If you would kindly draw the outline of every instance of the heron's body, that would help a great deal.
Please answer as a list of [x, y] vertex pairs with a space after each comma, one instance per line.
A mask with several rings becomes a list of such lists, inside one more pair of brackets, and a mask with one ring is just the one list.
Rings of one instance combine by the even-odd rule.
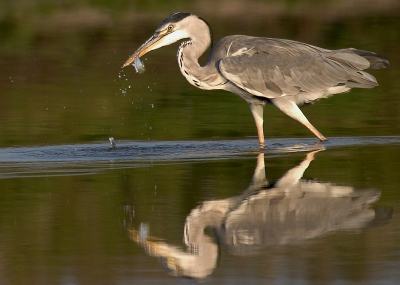
[[256, 123], [260, 145], [264, 145], [263, 122], [263, 108], [266, 103], [272, 103], [289, 116], [297, 120], [307, 127], [322, 141], [327, 139], [314, 128], [297, 106], [306, 103], [310, 103], [334, 94], [345, 92], [354, 87], [363, 88], [371, 88], [378, 85], [376, 78], [362, 70], [369, 68], [375, 69], [389, 66], [386, 58], [371, 52], [351, 48], [336, 50], [329, 50], [299, 42], [289, 40], [247, 36], [241, 35], [228, 36], [221, 39], [212, 46], [206, 62], [202, 67], [197, 60], [212, 43], [212, 35], [211, 28], [203, 19], [188, 13], [175, 13], [165, 20], [156, 31], [154, 35], [139, 48], [128, 60], [123, 66], [127, 66], [137, 58], [152, 50], [173, 43], [180, 39], [188, 39], [180, 44], [177, 55], [178, 63], [181, 71], [189, 83], [199, 88], [207, 90], [220, 89], [229, 91], [239, 96], [248, 102]]

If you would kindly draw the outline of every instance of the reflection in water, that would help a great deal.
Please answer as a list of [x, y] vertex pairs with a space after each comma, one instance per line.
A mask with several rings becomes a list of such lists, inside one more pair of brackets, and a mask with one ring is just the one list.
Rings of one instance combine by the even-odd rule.
[[[211, 274], [216, 267], [218, 255], [218, 245], [225, 245], [231, 253], [237, 255], [247, 255], [257, 253], [261, 248], [270, 246], [298, 244], [306, 240], [318, 237], [329, 232], [344, 230], [357, 230], [367, 226], [378, 220], [388, 220], [391, 214], [387, 212], [382, 215], [368, 207], [379, 199], [381, 193], [376, 190], [355, 191], [351, 186], [337, 186], [332, 183], [325, 183], [313, 181], [301, 180], [303, 174], [319, 150], [307, 154], [306, 158], [297, 166], [291, 169], [274, 184], [269, 183], [265, 176], [264, 157], [263, 152], [258, 155], [256, 167], [253, 178], [249, 186], [241, 195], [226, 199], [203, 202], [200, 206], [192, 210], [186, 219], [184, 230], [184, 240], [187, 250], [183, 250], [148, 235], [148, 228], [146, 224], [142, 224], [140, 229], [129, 229], [130, 238], [145, 249], [149, 255], [158, 257], [161, 261], [174, 275], [198, 278], [203, 278]], [[207, 228], [211, 228], [216, 236], [215, 240], [203, 232]]]

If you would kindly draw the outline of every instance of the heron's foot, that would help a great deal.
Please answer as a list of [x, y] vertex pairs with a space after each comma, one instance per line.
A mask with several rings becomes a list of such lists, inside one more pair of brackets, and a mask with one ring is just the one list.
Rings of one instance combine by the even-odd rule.
[[317, 141], [314, 145], [313, 147], [314, 151], [312, 151], [312, 157], [313, 157], [315, 153], [326, 150], [326, 147], [319, 141]]
[[320, 141], [320, 142], [324, 142], [329, 141], [327, 138], [321, 135], [322, 136], [318, 137]]

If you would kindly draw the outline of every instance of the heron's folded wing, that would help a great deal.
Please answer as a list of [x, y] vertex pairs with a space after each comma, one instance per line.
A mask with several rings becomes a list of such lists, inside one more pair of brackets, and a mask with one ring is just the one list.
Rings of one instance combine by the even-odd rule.
[[351, 68], [331, 59], [325, 57], [322, 51], [315, 49], [311, 46], [297, 42], [281, 40], [281, 43], [276, 40], [255, 38], [254, 44], [250, 41], [245, 42], [246, 47], [233, 43], [229, 52], [219, 63], [219, 69], [223, 76], [239, 87], [256, 96], [265, 97], [271, 99], [286, 95], [295, 95], [302, 91], [305, 92], [324, 93], [330, 88], [340, 84], [344, 84], [354, 76], [350, 75], [357, 70]]

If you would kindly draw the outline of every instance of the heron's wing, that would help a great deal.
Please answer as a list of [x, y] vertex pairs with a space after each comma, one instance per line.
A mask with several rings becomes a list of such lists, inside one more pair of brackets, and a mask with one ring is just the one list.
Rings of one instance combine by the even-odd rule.
[[330, 51], [298, 42], [287, 40], [239, 36], [226, 41], [226, 53], [219, 63], [219, 69], [223, 76], [239, 87], [254, 95], [271, 99], [286, 95], [295, 95], [301, 92], [326, 94], [330, 88], [352, 81], [355, 83], [368, 84], [372, 81], [376, 82], [373, 76], [359, 70], [369, 68], [369, 62], [356, 54]]

